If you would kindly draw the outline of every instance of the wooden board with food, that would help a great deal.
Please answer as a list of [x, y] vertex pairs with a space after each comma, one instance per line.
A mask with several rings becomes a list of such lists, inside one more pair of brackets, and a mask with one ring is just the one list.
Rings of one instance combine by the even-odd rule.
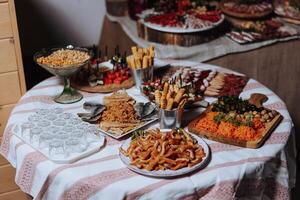
[[155, 76], [154, 81], [149, 81], [142, 86], [142, 92], [152, 100], [156, 99], [155, 98], [155, 91], [160, 90], [163, 86], [163, 82], [168, 82], [173, 85], [177, 88], [185, 88], [189, 92], [190, 96], [195, 96], [198, 100], [205, 95], [215, 97], [227, 95], [239, 95], [247, 83], [249, 79], [245, 76], [241, 75], [224, 73], [213, 70], [205, 70], [194, 67], [185, 67], [171, 66], [166, 69], [161, 69], [155, 72], [154, 76]]
[[99, 61], [92, 61], [90, 66], [81, 69], [76, 75], [72, 77], [72, 86], [77, 89], [80, 90], [93, 93], [107, 93], [117, 91], [121, 89], [127, 89], [133, 86], [134, 82], [130, 69], [127, 64], [124, 57], [117, 54], [113, 56], [110, 62], [108, 61], [99, 63]]
[[204, 137], [213, 140], [223, 143], [228, 144], [249, 148], [259, 148], [269, 136], [283, 118], [277, 111], [267, 109], [262, 106], [262, 102], [268, 98], [264, 95], [260, 94], [252, 94], [249, 100], [243, 100], [235, 96], [230, 97], [226, 96], [218, 98], [218, 101], [214, 103], [209, 107], [197, 118], [188, 125], [188, 130], [193, 133]]
[[210, 151], [206, 143], [202, 139], [195, 135], [191, 135], [183, 130], [181, 129], [168, 130], [150, 129], [152, 130], [141, 131], [137, 132], [122, 145], [120, 149], [120, 158], [128, 168], [138, 173], [149, 176], [160, 177], [173, 177], [189, 173], [205, 166], [209, 160]]
[[227, 15], [239, 18], [248, 19], [256, 19], [265, 17], [269, 15], [273, 12], [273, 8], [271, 3], [269, 1], [265, 0], [224, 0], [220, 2], [220, 7], [222, 11], [223, 12]]
[[280, 18], [273, 18], [261, 20], [255, 20], [249, 21], [251, 20], [238, 19], [230, 17], [225, 18], [231, 23], [234, 28], [232, 31], [226, 34], [227, 37], [240, 44], [245, 44], [262, 41], [267, 40], [276, 39], [294, 36], [299, 35], [299, 32], [293, 27], [288, 24], [283, 22]]
[[188, 0], [181, 0], [179, 1], [169, 1], [169, 6], [173, 4], [172, 8], [159, 6], [162, 2], [158, 2], [156, 6], [152, 9], [144, 10], [140, 15], [140, 21], [146, 26], [154, 30], [163, 32], [178, 33], [190, 33], [204, 31], [215, 27], [222, 23], [224, 19], [224, 15], [215, 7], [208, 4], [204, 4], [199, 2], [192, 2]]

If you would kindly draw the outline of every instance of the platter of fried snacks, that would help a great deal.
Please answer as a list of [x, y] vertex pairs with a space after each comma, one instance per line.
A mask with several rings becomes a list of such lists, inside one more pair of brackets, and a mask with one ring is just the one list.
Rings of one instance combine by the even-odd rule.
[[210, 153], [208, 145], [199, 137], [193, 134], [189, 134], [182, 129], [173, 130], [167, 129], [152, 129], [150, 130], [136, 132], [132, 137], [126, 140], [120, 148], [119, 155], [122, 161], [130, 170], [143, 175], [155, 177], [173, 177], [187, 174], [201, 168], [205, 167], [209, 159]]
[[102, 132], [114, 138], [118, 139], [135, 131], [157, 120], [155, 113], [156, 109], [154, 105], [150, 103], [145, 103], [145, 104], [137, 102], [131, 96], [126, 93], [126, 91], [121, 90], [116, 92], [109, 96], [104, 96], [103, 102], [106, 108], [103, 112], [98, 122], [98, 126]]
[[154, 61], [155, 51], [154, 53], [155, 48], [154, 46], [150, 46], [147, 48], [142, 48], [134, 46], [132, 48], [131, 46], [132, 54], [133, 55], [127, 56], [126, 60], [128, 64], [131, 69], [140, 69], [144, 68], [152, 67], [154, 63]]

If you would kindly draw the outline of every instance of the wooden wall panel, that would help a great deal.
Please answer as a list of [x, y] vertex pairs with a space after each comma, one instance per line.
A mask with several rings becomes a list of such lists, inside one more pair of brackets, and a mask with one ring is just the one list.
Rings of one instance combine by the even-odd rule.
[[1, 51], [0, 52], [0, 73], [5, 72], [7, 72], [17, 70], [17, 62], [16, 58], [14, 42], [12, 38], [8, 39], [4, 39], [0, 40], [0, 47]]
[[10, 37], [14, 34], [12, 32], [10, 12], [9, 11], [9, 7], [8, 3], [0, 3], [0, 28], [1, 26], [0, 33], [0, 38], [5, 38]]
[[2, 137], [2, 135], [6, 126], [7, 121], [10, 114], [15, 105], [16, 104], [10, 104], [8, 105], [0, 106], [0, 137]]
[[0, 92], [1, 96], [0, 101], [0, 105], [10, 104], [15, 103], [19, 100], [21, 96], [21, 92], [19, 80], [19, 76], [17, 71], [13, 72], [5, 73], [0, 74]]

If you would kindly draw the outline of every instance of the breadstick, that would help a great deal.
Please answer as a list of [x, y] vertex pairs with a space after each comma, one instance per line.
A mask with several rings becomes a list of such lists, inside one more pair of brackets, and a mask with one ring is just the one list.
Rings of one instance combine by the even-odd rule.
[[169, 84], [166, 82], [165, 81], [162, 93], [162, 98], [166, 98], [169, 88]]
[[175, 102], [175, 103], [179, 104], [179, 103], [181, 100], [185, 92], [185, 89], [183, 88], [182, 87], [176, 95], [174, 100]]
[[166, 111], [167, 110], [172, 110], [173, 105], [174, 101], [174, 99], [173, 98], [169, 98], [167, 101]]
[[143, 63], [142, 68], [148, 68], [149, 67], [148, 63], [149, 64], [148, 60], [148, 56], [144, 56], [143, 59]]
[[142, 67], [141, 60], [139, 58], [135, 58], [134, 60], [135, 62], [136, 68], [139, 69]]
[[135, 60], [134, 62], [134, 57], [131, 56], [129, 60], [130, 65], [132, 69], [135, 69], [136, 67]]
[[167, 105], [167, 100], [165, 98], [161, 98], [161, 100], [160, 105], [161, 109], [165, 109]]
[[154, 94], [155, 96], [155, 101], [158, 106], [160, 103], [161, 98], [161, 94], [159, 90], [155, 90]]
[[144, 47], [143, 52], [147, 57], [149, 54], [149, 50], [146, 48], [145, 49]]
[[185, 105], [187, 101], [187, 99], [185, 98], [181, 100], [178, 106], [178, 108], [184, 108]]
[[137, 53], [137, 48], [138, 47], [135, 46], [131, 47], [131, 48], [133, 55], [137, 55], [138, 51]]
[[[167, 100], [169, 99], [172, 98], [174, 92], [170, 90], [170, 87], [169, 87], [169, 90], [166, 97]], [[170, 85], [171, 86], [171, 85]]]
[[178, 93], [179, 92], [179, 88], [177, 84], [176, 85], [175, 83], [174, 88], [175, 93]]

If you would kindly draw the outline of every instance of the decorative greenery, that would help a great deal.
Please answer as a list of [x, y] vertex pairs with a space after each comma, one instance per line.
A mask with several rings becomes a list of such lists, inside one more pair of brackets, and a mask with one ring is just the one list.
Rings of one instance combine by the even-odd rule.
[[243, 100], [237, 96], [221, 96], [223, 97], [219, 97], [217, 102], [213, 104], [213, 106], [212, 110], [218, 112], [228, 113], [231, 111], [235, 111], [239, 114], [241, 114], [245, 112], [254, 111], [259, 111], [261, 110], [254, 105], [250, 104], [247, 100]]

